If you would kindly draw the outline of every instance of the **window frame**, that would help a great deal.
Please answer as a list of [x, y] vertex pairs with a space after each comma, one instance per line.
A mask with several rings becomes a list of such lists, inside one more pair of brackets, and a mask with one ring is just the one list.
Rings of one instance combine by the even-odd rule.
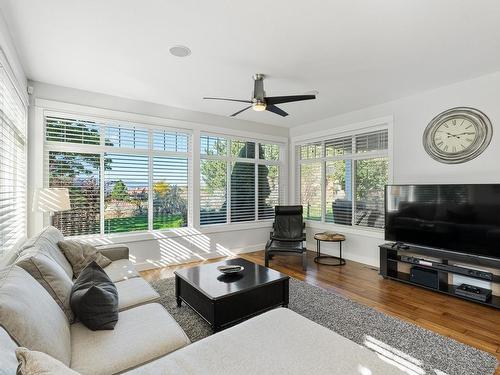
[[[33, 185], [28, 187], [31, 197], [35, 188], [47, 186], [46, 160], [37, 155], [45, 154], [47, 149], [45, 137], [45, 116], [65, 117], [98, 122], [106, 122], [112, 125], [127, 123], [143, 127], [155, 129], [177, 131], [190, 134], [191, 138], [190, 146], [191, 158], [189, 169], [190, 176], [188, 180], [190, 188], [188, 199], [188, 227], [163, 229], [148, 231], [139, 231], [108, 234], [101, 234], [74, 236], [98, 243], [106, 243], [120, 241], [134, 242], [160, 238], [181, 237], [188, 235], [195, 235], [265, 228], [269, 228], [271, 219], [257, 221], [207, 225], [200, 226], [199, 204], [200, 150], [200, 134], [219, 135], [223, 137], [241, 139], [269, 144], [275, 144], [280, 146], [280, 176], [279, 181], [280, 187], [279, 192], [281, 204], [287, 204], [289, 197], [289, 175], [290, 171], [288, 167], [289, 155], [289, 141], [287, 137], [243, 130], [239, 130], [205, 123], [174, 119], [111, 109], [98, 108], [92, 106], [68, 103], [55, 100], [36, 98], [34, 102], [35, 107], [32, 131], [34, 141], [31, 145], [32, 150], [29, 154]], [[30, 233], [40, 230], [49, 223], [49, 215], [34, 211], [29, 217]], [[61, 151], [75, 151], [78, 144], [68, 144], [67, 149]]]
[[[301, 205], [301, 177], [300, 166], [303, 164], [309, 164], [320, 163], [321, 169], [321, 220], [316, 220], [304, 219], [307, 226], [325, 229], [336, 229], [349, 233], [364, 234], [382, 239], [384, 228], [368, 227], [354, 224], [356, 207], [355, 203], [356, 185], [355, 177], [356, 175], [356, 160], [362, 160], [380, 158], [387, 158], [388, 164], [388, 175], [387, 184], [391, 184], [393, 180], [393, 119], [391, 115], [387, 117], [370, 120], [362, 123], [353, 124], [337, 128], [335, 132], [331, 130], [314, 133], [308, 136], [297, 136], [293, 138], [291, 143], [292, 157], [294, 161], [294, 167], [291, 171], [295, 174], [292, 177], [294, 184], [294, 195], [291, 200]], [[326, 162], [336, 160], [351, 160], [351, 198], [352, 202], [351, 225], [340, 224], [326, 221]], [[356, 136], [384, 130], [387, 131], [388, 139], [387, 149], [356, 153]], [[352, 149], [351, 154], [336, 156], [326, 156], [326, 149], [325, 144], [337, 139], [351, 137]], [[321, 156], [317, 158], [301, 159], [300, 147], [311, 144], [321, 144]]]
[[[16, 223], [14, 230], [9, 231], [10, 236], [2, 237], [0, 244], [0, 256], [12, 253], [25, 238], [27, 234], [28, 224], [28, 156], [29, 143], [28, 124], [29, 100], [25, 87], [19, 80], [15, 73], [8, 56], [0, 46], [0, 68], [3, 72], [0, 78], [5, 80], [5, 94], [11, 91], [11, 96], [4, 95], [4, 101], [9, 101], [22, 112], [19, 121], [15, 123], [15, 119], [7, 118], [7, 122], [12, 122], [8, 126], [18, 141], [12, 149], [13, 153], [5, 155], [10, 157], [18, 151], [21, 157], [12, 159], [17, 163], [12, 165], [12, 169], [16, 172], [14, 176], [8, 179], [12, 182], [5, 186], [12, 188], [15, 202], [12, 206], [15, 206], [15, 210], [14, 219]], [[9, 223], [9, 218], [3, 217], [2, 224]], [[19, 182], [22, 186], [21, 191], [17, 191]], [[19, 196], [22, 198], [20, 202], [16, 200]], [[5, 205], [4, 209], [9, 208], [9, 205]], [[0, 133], [4, 131], [0, 128]], [[0, 178], [4, 178], [3, 174]]]
[[[191, 185], [193, 164], [193, 131], [189, 129], [147, 124], [141, 122], [126, 120], [116, 120], [84, 115], [45, 110], [43, 114], [43, 187], [49, 187], [48, 162], [48, 155], [50, 151], [92, 154], [100, 154], [99, 178], [100, 182], [100, 233], [71, 236], [75, 237], [101, 237], [131, 235], [152, 232], [159, 232], [192, 227], [193, 219], [193, 206], [192, 202], [193, 190]], [[111, 154], [134, 155], [148, 156], [148, 230], [111, 233], [105, 233], [105, 174], [104, 161], [106, 153]], [[186, 227], [166, 229], [153, 229], [154, 221], [153, 202], [152, 195], [154, 180], [153, 175], [154, 157], [169, 157], [186, 158], [188, 164], [187, 171], [188, 207]], [[46, 117], [69, 118], [98, 123], [100, 140], [99, 145], [51, 141], [47, 141]], [[119, 147], [106, 145], [106, 129], [119, 127], [124, 128], [136, 128], [148, 131], [148, 143], [147, 148], [141, 148]], [[154, 131], [180, 132], [188, 136], [187, 152], [179, 151], [168, 151], [154, 149]]]
[[[278, 192], [278, 198], [280, 203], [285, 202], [286, 200], [284, 184], [286, 187], [286, 172], [284, 172], [284, 162], [286, 159], [286, 146], [281, 142], [241, 136], [235, 136], [203, 131], [200, 134], [198, 142], [200, 165], [202, 160], [218, 160], [226, 162], [226, 199], [227, 203], [226, 212], [226, 223], [199, 224], [200, 228], [217, 228], [223, 226], [238, 226], [247, 225], [253, 223], [268, 223], [273, 222], [274, 218], [259, 219], [258, 193], [259, 181], [259, 165], [269, 165], [278, 166], [279, 170], [278, 183], [279, 183]], [[237, 162], [251, 163], [255, 166], [254, 170], [255, 176], [254, 184], [255, 188], [255, 207], [254, 220], [231, 222], [231, 180], [232, 164]], [[222, 138], [227, 141], [226, 150], [226, 155], [217, 155], [203, 154], [201, 151], [201, 141], [202, 137], [211, 137]], [[253, 142], [255, 146], [254, 158], [241, 158], [231, 155], [231, 141], [249, 142]], [[274, 160], [260, 159], [258, 148], [260, 144], [265, 145], [273, 144], [279, 146], [279, 155], [278, 160]], [[198, 197], [198, 208], [201, 201], [201, 170], [198, 177], [199, 190]], [[197, 214], [199, 219], [201, 215], [201, 209], [199, 208]]]

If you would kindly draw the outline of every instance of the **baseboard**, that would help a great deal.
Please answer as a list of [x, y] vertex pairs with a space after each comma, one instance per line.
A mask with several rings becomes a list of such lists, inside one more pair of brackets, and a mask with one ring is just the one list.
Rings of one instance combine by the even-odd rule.
[[[167, 263], [160, 265], [154, 264], [149, 262], [145, 262], [135, 263], [135, 266], [138, 271], [143, 271], [147, 270], [156, 269], [172, 265], [177, 265], [202, 260], [198, 257], [194, 257], [186, 262], [180, 263]], [[265, 243], [261, 243], [259, 244], [251, 245], [240, 248], [230, 250], [231, 254], [230, 256], [245, 253], [262, 250], [265, 248]], [[207, 254], [203, 254], [203, 258], [204, 260], [222, 257], [225, 256], [218, 253], [209, 253]]]
[[[372, 267], [379, 268], [379, 259], [376, 257], [370, 257], [360, 256], [354, 253], [346, 251], [343, 251], [342, 255], [344, 259], [348, 261], [350, 260], [355, 262], [364, 264]], [[329, 249], [321, 249], [321, 254], [328, 255], [339, 256], [338, 251]], [[315, 251], [315, 249], [313, 250], [313, 247], [308, 247], [311, 251]]]

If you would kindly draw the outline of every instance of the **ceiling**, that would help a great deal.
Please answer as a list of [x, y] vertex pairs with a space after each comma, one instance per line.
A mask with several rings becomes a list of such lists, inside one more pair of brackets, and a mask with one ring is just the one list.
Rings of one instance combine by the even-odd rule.
[[[245, 99], [251, 96], [253, 73], [266, 73], [265, 89], [268, 96], [299, 94], [319, 90], [318, 100], [279, 105], [291, 115], [283, 118], [268, 112], [245, 111], [239, 118], [275, 125], [291, 127], [405, 96], [424, 90], [500, 70], [500, 2], [496, 0], [328, 0], [257, 0], [249, 1], [219, 0], [140, 0], [0, 0], [0, 7], [9, 26], [28, 77], [43, 82], [222, 115], [230, 114], [243, 107], [239, 103], [203, 101], [203, 95]], [[179, 43], [192, 49], [190, 57], [180, 58], [169, 55], [168, 48]]]

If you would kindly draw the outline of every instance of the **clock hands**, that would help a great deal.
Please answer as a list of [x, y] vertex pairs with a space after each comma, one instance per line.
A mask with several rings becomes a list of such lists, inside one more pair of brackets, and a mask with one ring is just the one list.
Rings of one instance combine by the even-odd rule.
[[463, 135], [472, 135], [476, 133], [472, 132], [465, 132], [457, 134], [454, 134], [446, 132], [446, 133], [448, 136], [448, 138], [453, 137], [460, 139], [460, 136]]

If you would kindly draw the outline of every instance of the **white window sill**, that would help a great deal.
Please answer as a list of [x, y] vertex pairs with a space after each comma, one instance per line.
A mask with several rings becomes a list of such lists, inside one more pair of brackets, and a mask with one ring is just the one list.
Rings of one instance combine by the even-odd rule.
[[100, 245], [122, 243], [130, 243], [142, 241], [155, 240], [167, 238], [173, 238], [193, 236], [233, 231], [245, 231], [255, 229], [268, 228], [272, 231], [272, 224], [273, 220], [262, 220], [264, 221], [239, 223], [206, 225], [202, 226], [198, 229], [191, 227], [174, 228], [165, 230], [142, 231], [138, 232], [118, 233], [103, 235], [92, 235], [67, 237], [71, 239], [78, 239], [96, 245]]

